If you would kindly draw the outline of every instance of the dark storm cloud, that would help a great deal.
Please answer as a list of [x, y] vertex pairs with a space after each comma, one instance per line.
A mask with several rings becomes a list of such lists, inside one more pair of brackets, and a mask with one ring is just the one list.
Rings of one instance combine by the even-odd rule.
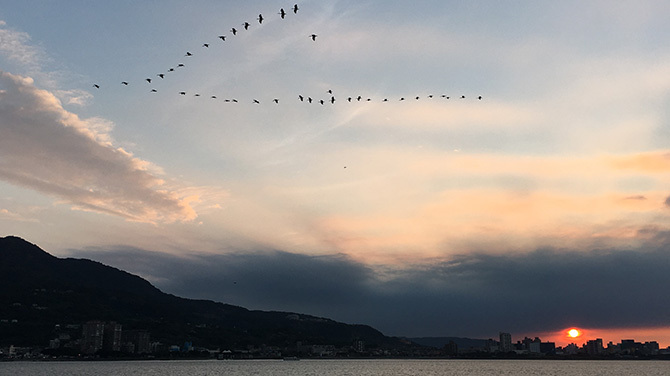
[[670, 253], [667, 234], [658, 234], [664, 243], [642, 250], [576, 252], [545, 249], [517, 255], [466, 255], [433, 264], [380, 272], [343, 256], [311, 256], [280, 252], [221, 255], [202, 255], [183, 258], [131, 249], [101, 252], [77, 251], [78, 256], [92, 258], [150, 278], [164, 291], [185, 297], [211, 299], [255, 309], [291, 311], [327, 317], [346, 322], [369, 324], [390, 335], [427, 336], [456, 335], [490, 337], [502, 330], [514, 332], [548, 331], [574, 325], [592, 328], [667, 325], [670, 309], [665, 287], [670, 285]]

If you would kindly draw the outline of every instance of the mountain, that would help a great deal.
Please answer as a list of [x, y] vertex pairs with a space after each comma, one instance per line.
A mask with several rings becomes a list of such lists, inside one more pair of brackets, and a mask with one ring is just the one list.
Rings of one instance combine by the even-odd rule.
[[179, 344], [189, 341], [201, 347], [239, 348], [248, 345], [294, 346], [299, 341], [308, 344], [347, 345], [358, 339], [363, 340], [368, 346], [399, 347], [404, 342], [384, 335], [370, 326], [345, 324], [328, 319], [287, 312], [252, 311], [242, 307], [210, 301], [187, 299], [164, 293], [139, 276], [87, 259], [57, 258], [21, 238], [9, 236], [0, 239], [0, 346], [15, 345], [45, 345], [55, 336], [54, 327], [76, 326], [91, 320], [114, 321], [123, 325], [123, 329], [149, 330], [152, 340], [170, 344]]

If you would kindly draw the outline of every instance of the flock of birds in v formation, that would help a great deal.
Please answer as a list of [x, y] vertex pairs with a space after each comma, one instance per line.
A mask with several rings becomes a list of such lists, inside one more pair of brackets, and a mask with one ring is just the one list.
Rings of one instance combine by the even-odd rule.
[[[315, 99], [310, 96], [301, 95], [297, 95], [297, 99], [301, 102], [310, 103], [317, 103], [323, 105], [327, 103], [333, 104], [337, 101], [330, 88], [327, 92], [331, 98], [321, 99]], [[350, 96], [346, 98], [346, 102], [371, 102], [373, 98], [365, 98], [359, 95], [357, 96]], [[168, 74], [174, 72], [179, 68], [184, 68], [186, 64], [180, 63], [175, 67], [172, 67], [167, 70]], [[283, 20], [287, 16], [288, 12], [281, 8], [278, 14]], [[234, 37], [241, 31], [234, 27], [229, 30]], [[257, 20], [261, 25], [265, 19], [262, 14], [258, 14]], [[300, 8], [296, 3], [291, 9], [296, 15]], [[247, 31], [251, 25], [249, 22], [244, 22], [241, 26]], [[236, 103], [240, 102], [236, 99], [233, 98], [229, 99], [224, 99], [224, 102]], [[162, 80], [166, 77], [166, 73], [159, 73], [155, 76]], [[314, 42], [317, 38], [317, 34], [310, 34], [308, 37]], [[217, 38], [224, 42], [226, 41], [227, 35], [219, 35]], [[451, 96], [443, 94], [438, 97], [450, 100]], [[253, 98], [250, 103], [261, 104], [260, 100]], [[148, 76], [145, 80], [150, 85], [154, 79]], [[120, 84], [124, 86], [130, 85], [130, 81], [122, 81]], [[177, 93], [182, 96], [187, 96], [187, 91], [181, 91]], [[204, 43], [201, 48], [209, 48], [211, 43]], [[184, 57], [192, 57], [193, 53], [187, 51]], [[101, 85], [96, 83], [92, 86], [97, 89], [101, 89]], [[274, 98], [271, 102], [277, 104], [279, 103], [279, 98]], [[390, 98], [383, 98], [381, 102], [389, 102]], [[217, 95], [211, 95], [210, 99], [218, 99]], [[397, 101], [405, 101], [406, 97], [400, 97]], [[154, 87], [149, 92], [154, 93], [158, 92]], [[431, 94], [425, 97], [431, 99], [435, 96]], [[416, 96], [413, 100], [420, 100], [421, 96]], [[200, 97], [200, 93], [195, 93], [194, 97]], [[461, 95], [459, 99], [465, 99], [465, 95]], [[477, 100], [482, 100], [482, 96], [477, 96]]]

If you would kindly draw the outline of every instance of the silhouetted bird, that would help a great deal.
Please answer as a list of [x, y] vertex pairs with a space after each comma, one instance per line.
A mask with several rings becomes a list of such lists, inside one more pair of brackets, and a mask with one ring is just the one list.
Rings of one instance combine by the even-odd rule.
[[461, 99], [465, 99], [465, 96], [463, 95], [462, 94]]
[[195, 94], [194, 95], [194, 96], [198, 97], [201, 95], [197, 93]]
[[184, 67], [185, 65], [181, 63], [176, 66], [178, 67]]
[[362, 97], [360, 95], [356, 98], [358, 100], [356, 101], [361, 101]]
[[324, 104], [324, 100], [320, 99], [322, 100], [319, 100], [319, 102], [322, 106]]
[[156, 75], [162, 79], [164, 79], [164, 74], [161, 73]]
[[316, 34], [311, 34], [309, 37], [314, 41], [316, 40], [317, 36]]
[[428, 98], [433, 98], [433, 95], [428, 95]]
[[330, 89], [326, 91], [328, 92], [327, 93], [331, 94], [332, 96], [333, 93], [331, 89]]
[[281, 18], [284, 19], [286, 15], [286, 13], [283, 8], [281, 8], [279, 13], [277, 14], [280, 14]]
[[258, 100], [254, 99], [253, 98], [253, 103], [257, 104], [261, 104], [260, 103]]
[[209, 44], [208, 43], [204, 43], [202, 46], [206, 48], [210, 47], [209, 46]]
[[478, 96], [478, 100], [482, 100], [482, 96]]
[[239, 102], [235, 99], [232, 99], [232, 102], [237, 103]]
[[127, 86], [129, 83], [125, 81], [123, 81], [120, 83]]
[[335, 102], [335, 98], [333, 95], [330, 100], [331, 104], [334, 104]]
[[279, 101], [276, 97], [274, 100], [273, 98], [273, 103], [274, 101], [277, 105]]
[[263, 24], [262, 23], [264, 19], [262, 15], [263, 14], [259, 14], [258, 18], [257, 18], [259, 22], [259, 24]]
[[191, 53], [187, 51], [185, 55], [186, 56], [192, 56], [192, 54]]
[[152, 89], [151, 92], [155, 93], [158, 91], [156, 89]]
[[235, 28], [231, 28], [231, 31], [233, 35], [236, 35], [237, 31]]
[[221, 35], [217, 37], [219, 38], [223, 41], [225, 41], [226, 37], [227, 36]]
[[293, 8], [294, 14], [298, 14], [297, 13], [299, 9], [297, 4], [295, 4]]
[[388, 102], [388, 100], [386, 97], [384, 100], [383, 98], [383, 102]]
[[213, 95], [211, 97], [212, 99], [216, 99], [217, 97]]
[[175, 69], [174, 68], [170, 68], [169, 67], [168, 72], [174, 72]]
[[311, 103], [312, 103], [313, 99], [310, 97], [308, 97], [308, 102]]
[[418, 100], [421, 98], [418, 96], [414, 98], [417, 100]]
[[186, 92], [182, 92], [184, 91], [178, 93], [181, 95], [186, 95]]
[[403, 97], [402, 97], [398, 100], [403, 101], [406, 99]]
[[97, 90], [98, 89], [101, 87], [97, 84], [93, 84], [93, 88], [94, 86]]
[[249, 30], [248, 29], [250, 25], [248, 22], [245, 22], [242, 24], [245, 29], [245, 30]]
[[349, 102], [353, 101], [352, 100], [352, 97], [348, 97], [347, 100]]
[[152, 79], [151, 81], [151, 78], [146, 78], [146, 81], [149, 83], [151, 83]]
[[302, 95], [298, 95], [298, 97], [300, 101], [304, 101], [304, 97]]

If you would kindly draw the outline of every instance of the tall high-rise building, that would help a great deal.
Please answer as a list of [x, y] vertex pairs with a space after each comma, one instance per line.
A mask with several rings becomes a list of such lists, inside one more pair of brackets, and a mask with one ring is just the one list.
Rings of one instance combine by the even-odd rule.
[[122, 325], [115, 322], [110, 322], [105, 324], [104, 330], [103, 341], [103, 350], [110, 352], [117, 352], [121, 350], [122, 329]]
[[104, 322], [98, 321], [89, 321], [84, 324], [82, 334], [81, 351], [85, 354], [93, 354], [98, 351], [102, 349], [103, 345], [104, 327]]
[[510, 333], [499, 332], [500, 347], [500, 351], [505, 352], [513, 351], [512, 350], [512, 338]]

